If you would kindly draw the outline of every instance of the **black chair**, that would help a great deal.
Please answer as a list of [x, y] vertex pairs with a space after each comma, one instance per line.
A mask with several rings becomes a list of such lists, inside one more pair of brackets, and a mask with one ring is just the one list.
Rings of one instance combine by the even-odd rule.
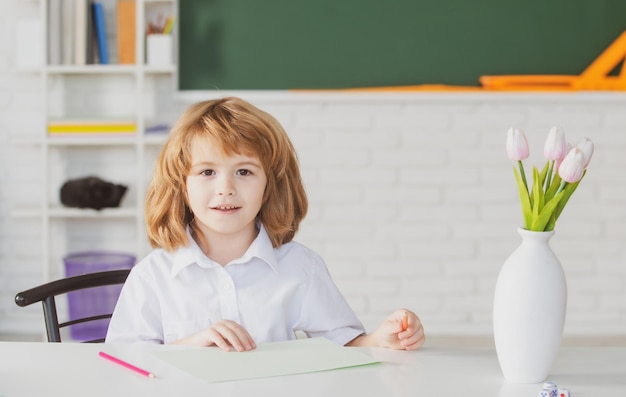
[[[130, 271], [129, 269], [98, 272], [85, 274], [64, 278], [46, 283], [25, 291], [19, 292], [15, 297], [16, 304], [21, 307], [27, 306], [37, 302], [42, 302], [48, 342], [61, 342], [61, 336], [60, 329], [75, 324], [91, 322], [110, 318], [113, 313], [107, 313], [82, 317], [65, 322], [59, 324], [56, 305], [55, 297], [75, 291], [98, 287], [124, 284]], [[84, 341], [88, 343], [99, 343], [104, 342], [104, 335], [100, 338]]]

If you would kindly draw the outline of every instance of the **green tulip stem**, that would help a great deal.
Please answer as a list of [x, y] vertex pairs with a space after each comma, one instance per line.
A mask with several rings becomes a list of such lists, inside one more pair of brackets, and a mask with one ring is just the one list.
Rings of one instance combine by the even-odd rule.
[[529, 191], [524, 169], [523, 165], [521, 160], [518, 160], [518, 161], [521, 177], [527, 192]]
[[556, 193], [555, 192], [555, 196], [556, 196], [564, 189], [567, 184], [568, 183], [564, 180], [562, 180]]
[[547, 192], [551, 184], [552, 180], [552, 172], [554, 165], [554, 160], [550, 161], [549, 160], [549, 164], [547, 176], [545, 181], [545, 185], [544, 192]]

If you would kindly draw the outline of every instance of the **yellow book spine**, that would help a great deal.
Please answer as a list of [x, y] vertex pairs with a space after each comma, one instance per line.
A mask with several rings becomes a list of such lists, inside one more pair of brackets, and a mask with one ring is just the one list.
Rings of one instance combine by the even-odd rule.
[[98, 125], [64, 124], [48, 125], [48, 131], [50, 134], [59, 133], [132, 133], [136, 132], [136, 125], [132, 124], [104, 124]]

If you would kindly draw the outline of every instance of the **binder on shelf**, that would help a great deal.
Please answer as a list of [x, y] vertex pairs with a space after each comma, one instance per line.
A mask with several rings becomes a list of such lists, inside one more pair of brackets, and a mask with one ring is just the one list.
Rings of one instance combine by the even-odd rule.
[[93, 3], [93, 12], [94, 16], [95, 28], [97, 39], [98, 54], [99, 58], [100, 64], [109, 64], [108, 47], [106, 34], [105, 17], [104, 12], [104, 8], [102, 3], [98, 1]]
[[136, 125], [135, 121], [125, 119], [119, 120], [97, 120], [79, 119], [73, 120], [63, 119], [61, 120], [52, 120], [48, 122], [48, 134], [52, 136], [57, 135], [80, 135], [84, 136], [93, 135], [109, 135], [132, 134], [136, 133]]
[[79, 65], [85, 65], [87, 57], [87, 27], [89, 16], [87, 5], [87, 0], [73, 0], [75, 9], [74, 10], [74, 64]]
[[86, 30], [86, 64], [98, 64], [97, 45], [97, 38], [95, 30], [95, 23], [94, 19], [93, 6], [94, 0], [86, 0], [86, 6], [87, 8], [86, 13], [87, 17]]
[[50, 0], [48, 10], [48, 29], [47, 40], [48, 48], [47, 61], [49, 65], [61, 65], [62, 57], [61, 51], [62, 45], [61, 15], [62, 5], [61, 0]]
[[61, 21], [62, 59], [62, 64], [66, 65], [70, 65], [74, 63], [75, 27], [75, 7], [74, 0], [62, 0]]
[[121, 64], [135, 64], [136, 22], [136, 9], [135, 0], [118, 0], [117, 7], [117, 34], [118, 56], [118, 62]]

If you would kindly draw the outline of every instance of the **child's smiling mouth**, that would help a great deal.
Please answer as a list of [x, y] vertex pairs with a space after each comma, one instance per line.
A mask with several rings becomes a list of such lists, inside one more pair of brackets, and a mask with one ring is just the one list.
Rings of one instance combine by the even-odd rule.
[[240, 209], [242, 207], [231, 205], [222, 205], [218, 206], [212, 207], [213, 210], [228, 212]]

